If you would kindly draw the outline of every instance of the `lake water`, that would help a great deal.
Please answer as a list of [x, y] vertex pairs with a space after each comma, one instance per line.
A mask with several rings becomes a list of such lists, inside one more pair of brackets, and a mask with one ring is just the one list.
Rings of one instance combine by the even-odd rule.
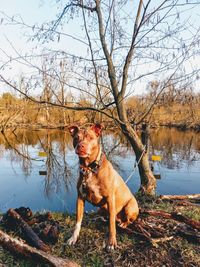
[[[36, 131], [20, 130], [14, 132], [8, 131], [3, 134], [0, 133], [0, 212], [4, 212], [9, 208], [23, 206], [29, 207], [33, 210], [45, 210], [74, 212], [76, 199], [76, 182], [78, 175], [78, 159], [73, 150], [71, 138], [67, 131], [45, 130]], [[161, 175], [161, 179], [157, 180], [157, 194], [189, 194], [200, 193], [200, 133], [190, 132], [182, 132], [175, 129], [168, 129], [162, 128], [160, 129], [151, 131], [150, 142], [150, 155], [158, 155], [162, 158], [160, 162], [154, 162], [154, 172]], [[133, 170], [135, 161], [134, 153], [123, 137], [118, 133], [104, 133], [101, 141], [104, 150], [107, 156], [113, 163], [115, 167], [125, 180]], [[132, 189], [135, 193], [139, 187], [139, 176], [137, 168], [127, 185]], [[91, 205], [86, 204], [86, 210], [94, 209]]]

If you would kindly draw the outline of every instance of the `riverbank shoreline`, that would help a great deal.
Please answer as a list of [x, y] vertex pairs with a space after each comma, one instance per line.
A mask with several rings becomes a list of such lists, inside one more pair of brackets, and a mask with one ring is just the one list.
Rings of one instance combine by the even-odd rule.
[[[139, 237], [136, 233], [129, 233], [118, 228], [117, 233], [118, 247], [115, 251], [109, 252], [105, 249], [108, 232], [108, 222], [103, 220], [97, 213], [85, 213], [83, 223], [79, 240], [75, 246], [67, 246], [67, 239], [71, 236], [75, 223], [75, 215], [71, 215], [62, 213], [52, 213], [53, 219], [60, 223], [60, 233], [58, 241], [55, 245], [51, 246], [52, 250], [52, 254], [64, 258], [68, 258], [76, 262], [82, 266], [148, 266], [152, 267], [165, 266], [199, 266], [200, 262], [200, 251], [199, 244], [189, 241], [185, 238], [175, 234], [175, 228], [183, 225], [173, 220], [144, 215], [140, 215], [140, 219], [155, 229], [159, 228], [163, 230], [166, 238], [157, 243], [150, 242]], [[198, 206], [190, 205], [187, 206], [181, 205], [174, 201], [167, 201], [149, 198], [139, 197], [140, 208], [145, 209], [161, 210], [169, 212], [177, 212], [197, 221], [200, 221], [200, 209]], [[35, 266], [35, 262], [14, 256], [0, 247], [0, 264], [8, 266]], [[19, 233], [8, 232], [12, 235], [19, 239]], [[0, 223], [0, 229], [6, 231], [4, 226]], [[41, 263], [36, 266], [44, 266]]]
[[[75, 122], [66, 125], [62, 124], [14, 124], [0, 125], [0, 132], [3, 132], [7, 130], [15, 131], [18, 129], [37, 130], [45, 130], [43, 129], [50, 130], [64, 130], [66, 129], [71, 125], [79, 124]], [[189, 131], [200, 132], [200, 125], [199, 123], [195, 124], [175, 123], [157, 124], [159, 123], [151, 123], [150, 125], [150, 129], [158, 129], [162, 128], [175, 129], [182, 131]], [[117, 129], [117, 127], [115, 124], [108, 122], [101, 122], [104, 126], [104, 128], [108, 130], [111, 129]], [[141, 130], [141, 126], [137, 126], [138, 130]]]

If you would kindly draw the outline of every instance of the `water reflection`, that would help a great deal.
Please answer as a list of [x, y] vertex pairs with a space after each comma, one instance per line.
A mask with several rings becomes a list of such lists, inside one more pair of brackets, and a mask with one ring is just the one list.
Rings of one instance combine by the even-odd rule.
[[[78, 174], [78, 160], [73, 150], [71, 138], [67, 131], [49, 130], [32, 131], [20, 129], [15, 131], [9, 130], [0, 134], [0, 210], [5, 210], [8, 202], [13, 206], [24, 205], [29, 205], [33, 209], [37, 210], [42, 208], [56, 210], [63, 210], [67, 209], [70, 211], [74, 210], [76, 193], [75, 192], [76, 179]], [[196, 178], [200, 176], [200, 134], [193, 132], [181, 132], [175, 129], [167, 129], [164, 128], [151, 131], [150, 142], [150, 155], [162, 155], [162, 161], [158, 163], [161, 174], [161, 181], [158, 181], [158, 193], [198, 193], [192, 191], [199, 189], [200, 181]], [[125, 179], [129, 176], [133, 169], [135, 158], [132, 150], [124, 137], [115, 131], [105, 133], [101, 141], [104, 150], [107, 156]], [[139, 186], [139, 176], [137, 171], [128, 184], [133, 191], [137, 190]], [[43, 157], [39, 156], [39, 152], [43, 152]]]
[[[44, 193], [49, 197], [51, 193], [60, 191], [60, 187], [64, 184], [67, 190], [71, 182], [73, 177], [67, 163], [66, 158], [67, 146], [71, 151], [71, 141], [69, 136], [66, 132], [46, 130], [36, 131], [20, 130], [14, 131], [16, 132], [10, 131], [4, 132], [0, 134], [1, 157], [7, 157], [11, 164], [16, 163], [20, 166], [25, 176], [28, 177], [31, 175], [32, 169], [35, 165], [34, 162], [41, 162], [39, 174], [44, 175]], [[45, 157], [38, 157], [39, 150], [45, 152]]]
[[1, 152], [2, 150], [1, 157], [3, 157], [3, 154], [4, 150], [7, 151], [9, 151], [9, 155], [11, 163], [14, 162], [19, 162], [25, 175], [25, 176], [29, 176], [32, 164], [32, 161], [30, 160], [34, 160], [34, 159], [30, 157], [28, 150], [28, 143], [26, 143], [26, 136], [22, 134], [23, 135], [17, 136], [15, 133], [15, 132], [8, 133], [2, 132], [0, 136]]
[[188, 131], [184, 132], [176, 129], [172, 129], [160, 128], [162, 129], [152, 131], [150, 139], [151, 139], [151, 153], [155, 154], [158, 150], [162, 155], [162, 165], [170, 169], [179, 169], [186, 164], [188, 168], [194, 165], [195, 161], [199, 160], [200, 156], [199, 151], [200, 153], [200, 134], [192, 131]]
[[[73, 177], [69, 167], [68, 168], [66, 157], [67, 143], [69, 143], [68, 135], [65, 132], [61, 133], [59, 131], [55, 141], [54, 133], [53, 133], [49, 130], [47, 130], [44, 136], [40, 136], [38, 133], [38, 139], [40, 147], [41, 150], [45, 152], [46, 156], [44, 167], [45, 180], [45, 184], [44, 186], [46, 195], [49, 197], [50, 196], [52, 192], [59, 192], [63, 182], [67, 191], [72, 181], [71, 177], [72, 178]], [[42, 173], [40, 170], [40, 174]]]

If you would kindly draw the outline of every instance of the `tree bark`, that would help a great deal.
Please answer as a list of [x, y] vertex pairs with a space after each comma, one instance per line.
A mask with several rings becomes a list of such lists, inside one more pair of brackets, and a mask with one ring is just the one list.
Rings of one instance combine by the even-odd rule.
[[12, 219], [13, 222], [18, 225], [24, 234], [25, 237], [27, 241], [28, 242], [35, 247], [44, 251], [46, 251], [46, 252], [51, 250], [50, 247], [43, 242], [32, 229], [22, 218], [15, 210], [11, 209], [9, 209], [7, 213], [7, 215], [10, 221]]
[[0, 245], [11, 252], [17, 254], [24, 256], [32, 260], [37, 261], [41, 263], [42, 262], [51, 266], [56, 267], [80, 267], [80, 265], [79, 265], [74, 262], [69, 260], [70, 259], [65, 259], [51, 255], [51, 254], [45, 252], [32, 247], [16, 239], [11, 237], [7, 234], [0, 230]]
[[139, 191], [145, 194], [155, 195], [156, 184], [156, 180], [151, 170], [148, 157], [148, 150], [146, 150], [146, 148], [142, 143], [142, 142], [130, 123], [125, 123], [127, 124], [121, 124], [121, 127], [124, 134], [129, 141], [135, 153], [137, 162], [138, 162], [139, 173], [140, 175], [141, 183]]
[[130, 123], [128, 121], [126, 109], [126, 104], [124, 98], [127, 85], [128, 72], [131, 61], [133, 54], [134, 46], [134, 42], [137, 34], [138, 24], [139, 19], [141, 11], [142, 1], [139, 1], [139, 3], [135, 25], [132, 37], [131, 45], [124, 64], [123, 72], [122, 87], [120, 92], [119, 90], [115, 68], [110, 52], [109, 54], [108, 47], [106, 41], [105, 35], [105, 31], [103, 23], [103, 19], [101, 5], [99, 0], [96, 0], [96, 10], [98, 18], [99, 28], [99, 35], [103, 51], [107, 61], [108, 73], [113, 96], [114, 98], [118, 116], [120, 123], [121, 129], [124, 134], [130, 143], [135, 153], [140, 175], [141, 183], [140, 192], [147, 194], [155, 195], [156, 180], [151, 170], [148, 159], [148, 154], [146, 150], [144, 153], [144, 147], [140, 139]]
[[181, 200], [194, 199], [198, 199], [196, 200], [200, 199], [200, 194], [190, 194], [188, 195], [162, 195], [161, 194], [160, 199], [165, 200]]
[[184, 227], [178, 226], [176, 230], [176, 234], [186, 239], [190, 242], [196, 243], [200, 243], [200, 233], [186, 226], [187, 227]]
[[179, 213], [174, 212], [170, 213], [160, 210], [140, 210], [140, 214], [147, 214], [153, 216], [159, 216], [164, 218], [171, 219], [181, 222], [182, 222], [188, 225], [194, 229], [200, 230], [200, 222], [186, 217]]

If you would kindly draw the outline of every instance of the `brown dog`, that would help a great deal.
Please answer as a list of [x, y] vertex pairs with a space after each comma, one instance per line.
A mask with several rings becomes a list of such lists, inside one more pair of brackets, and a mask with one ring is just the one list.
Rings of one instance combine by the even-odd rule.
[[109, 236], [108, 247], [113, 249], [117, 246], [116, 235], [116, 220], [120, 222], [121, 226], [125, 227], [137, 218], [139, 212], [138, 205], [136, 200], [123, 180], [113, 167], [111, 163], [107, 160], [105, 156], [101, 151], [101, 147], [99, 143], [99, 137], [101, 133], [102, 127], [100, 124], [96, 124], [91, 127], [84, 129], [80, 129], [76, 126], [69, 127], [69, 130], [73, 139], [73, 144], [76, 153], [79, 157], [80, 167], [80, 176], [77, 185], [78, 196], [77, 201], [76, 225], [72, 237], [68, 240], [68, 244], [75, 244], [78, 238], [84, 211], [84, 203], [86, 199], [94, 205], [98, 206], [109, 214]]

